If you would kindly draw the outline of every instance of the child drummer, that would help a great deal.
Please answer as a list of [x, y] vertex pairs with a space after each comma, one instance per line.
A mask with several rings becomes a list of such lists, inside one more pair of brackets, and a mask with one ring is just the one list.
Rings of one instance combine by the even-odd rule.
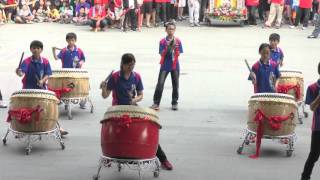
[[280, 77], [279, 67], [278, 64], [270, 60], [270, 48], [269, 44], [264, 43], [260, 45], [259, 50], [260, 58], [252, 67], [252, 71], [248, 79], [251, 80], [254, 86], [254, 93], [274, 93], [275, 91], [275, 84], [276, 80]]
[[[23, 89], [47, 89], [47, 85], [46, 84], [48, 79], [50, 75], [52, 75], [51, 67], [48, 59], [44, 57], [40, 56], [43, 50], [43, 44], [41, 41], [35, 40], [31, 42], [30, 47], [30, 51], [32, 52], [32, 56], [29, 57], [23, 60], [22, 64], [16, 69], [16, 74], [21, 77], [23, 76], [22, 82], [23, 84]], [[60, 131], [61, 131], [61, 135], [65, 135], [69, 133], [61, 128]]]
[[67, 47], [66, 47], [61, 50], [60, 51], [58, 55], [56, 55], [56, 52], [57, 48], [55, 47], [52, 48], [53, 52], [53, 55], [55, 59], [56, 60], [60, 59], [62, 63], [62, 68], [81, 68], [83, 64], [85, 61], [85, 57], [83, 52], [80, 48], [76, 46], [77, 37], [75, 33], [71, 32], [66, 35]]
[[[304, 168], [303, 172], [301, 176], [301, 180], [310, 180], [313, 168], [315, 164], [319, 158], [320, 154], [320, 102], [320, 79], [319, 79], [314, 83], [308, 86], [307, 90], [305, 103], [311, 106], [310, 107], [310, 108], [313, 112], [313, 122], [312, 126], [311, 145], [310, 152], [306, 162]], [[320, 62], [318, 65], [318, 73], [320, 76]]]
[[[85, 61], [85, 56], [83, 52], [80, 48], [76, 46], [77, 36], [75, 33], [71, 32], [66, 35], [67, 47], [61, 49], [58, 55], [56, 55], [56, 52], [57, 48], [55, 47], [52, 48], [54, 58], [57, 60], [61, 59], [62, 64], [62, 68], [81, 68], [83, 64]], [[80, 104], [80, 108], [85, 109], [86, 100], [81, 100]]]
[[[121, 60], [120, 71], [113, 73], [110, 78], [107, 82], [103, 81], [100, 86], [102, 90], [102, 98], [107, 98], [110, 94], [112, 90], [112, 105], [136, 105], [136, 103], [142, 100], [143, 96], [143, 86], [141, 76], [137, 73], [133, 71], [136, 62], [135, 58], [132, 54], [128, 53], [123, 55]], [[159, 144], [157, 152], [157, 156], [159, 159], [163, 168], [167, 170], [172, 170], [172, 165], [167, 159], [165, 154]]]

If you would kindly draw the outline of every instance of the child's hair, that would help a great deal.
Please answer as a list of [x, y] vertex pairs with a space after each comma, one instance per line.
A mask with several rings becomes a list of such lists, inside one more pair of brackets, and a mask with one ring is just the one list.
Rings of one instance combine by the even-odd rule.
[[77, 35], [75, 33], [71, 32], [69, 33], [67, 33], [66, 38], [66, 40], [73, 39], [77, 40]]
[[266, 48], [269, 48], [270, 50], [270, 45], [266, 43], [262, 43], [259, 48], [259, 52], [260, 54], [262, 50]]
[[169, 26], [173, 26], [175, 30], [176, 28], [176, 27], [175, 23], [171, 22], [169, 22], [165, 24], [165, 29], [167, 30]]
[[136, 61], [134, 55], [130, 53], [126, 53], [122, 55], [121, 60], [120, 68], [122, 72], [122, 66], [125, 64], [129, 64], [133, 62], [135, 63]]
[[320, 61], [318, 64], [318, 73], [320, 76]]
[[270, 41], [276, 41], [280, 42], [280, 35], [276, 33], [272, 33], [271, 35], [270, 33], [269, 40]]
[[30, 43], [30, 48], [38, 48], [43, 49], [43, 43], [42, 42], [38, 40], [35, 40]]
[[50, 7], [50, 10], [56, 9], [56, 6], [53, 4], [52, 4], [48, 7]]

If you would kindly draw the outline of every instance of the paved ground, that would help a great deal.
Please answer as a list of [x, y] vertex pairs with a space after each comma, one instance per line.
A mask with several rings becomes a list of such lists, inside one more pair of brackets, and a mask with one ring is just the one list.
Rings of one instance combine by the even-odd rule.
[[[263, 141], [261, 159], [255, 160], [246, 157], [254, 152], [254, 146], [245, 149], [244, 155], [237, 155], [236, 150], [241, 141], [242, 130], [246, 127], [247, 102], [252, 92], [252, 85], [246, 80], [248, 73], [243, 61], [246, 57], [251, 64], [259, 58], [258, 47], [262, 42], [267, 42], [269, 34], [275, 31], [274, 29], [263, 29], [256, 27], [210, 27], [192, 28], [179, 26], [176, 33], [182, 40], [185, 52], [181, 57], [180, 111], [174, 113], [170, 109], [171, 85], [170, 78], [167, 82], [159, 114], [163, 128], [161, 132], [161, 144], [175, 168], [172, 172], [161, 171], [159, 179], [171, 179], [199, 180], [212, 179], [235, 180], [258, 180], [282, 179], [289, 180], [298, 179], [309, 150], [311, 118], [305, 119], [305, 124], [297, 126], [296, 131], [298, 138], [293, 156], [289, 158], [285, 157], [285, 146], [268, 140]], [[34, 145], [31, 155], [26, 156], [24, 152], [24, 144], [10, 136], [7, 146], [0, 146], [0, 180], [42, 180], [46, 179], [67, 180], [89, 180], [95, 172], [100, 153], [100, 126], [99, 121], [111, 103], [111, 99], [103, 100], [100, 96], [98, 84], [111, 70], [118, 68], [121, 55], [126, 52], [133, 52], [137, 59], [136, 70], [142, 74], [145, 90], [144, 100], [139, 105], [144, 106], [151, 106], [159, 67], [158, 40], [165, 35], [163, 28], [153, 29], [145, 29], [143, 33], [130, 32], [125, 34], [112, 29], [108, 32], [92, 33], [87, 28], [70, 25], [50, 24], [45, 25], [34, 24], [32, 25], [8, 25], [0, 27], [0, 85], [4, 98], [8, 102], [10, 94], [21, 87], [20, 79], [14, 74], [14, 70], [18, 63], [22, 51], [29, 53], [29, 43], [36, 38], [43, 41], [45, 45], [43, 55], [49, 58], [53, 68], [59, 68], [61, 64], [53, 60], [51, 52], [51, 46], [63, 47], [66, 43], [64, 39], [67, 32], [74, 31], [78, 36], [78, 44], [84, 51], [87, 57], [85, 67], [90, 71], [91, 94], [95, 107], [94, 115], [74, 107], [74, 120], [68, 120], [65, 112], [60, 108], [60, 123], [71, 133], [65, 140], [66, 148], [63, 152], [52, 139], [46, 139]], [[312, 27], [305, 31], [284, 28], [276, 31], [281, 35], [281, 45], [285, 53], [285, 68], [301, 70], [304, 74], [305, 84], [309, 84], [318, 78], [317, 71], [320, 44], [318, 40], [307, 40], [306, 36], [311, 33]], [[138, 179], [137, 172], [126, 170], [119, 174], [115, 169], [103, 169], [101, 179], [120, 180]], [[7, 110], [0, 110], [0, 135], [4, 135], [8, 124], [5, 121]], [[315, 167], [313, 179], [319, 179], [320, 175], [319, 163]], [[152, 173], [146, 173], [144, 179], [153, 179]]]

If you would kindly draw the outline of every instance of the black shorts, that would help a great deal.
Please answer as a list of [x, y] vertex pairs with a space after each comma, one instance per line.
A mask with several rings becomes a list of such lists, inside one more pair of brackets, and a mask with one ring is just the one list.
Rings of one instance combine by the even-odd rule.
[[142, 14], [147, 13], [152, 13], [153, 7], [153, 2], [144, 2], [141, 8], [141, 12]]
[[261, 0], [260, 3], [260, 8], [265, 11], [270, 11], [270, 3], [269, 5], [268, 0]]
[[9, 7], [5, 9], [6, 13], [8, 13], [15, 14], [16, 10], [16, 8], [14, 7]]

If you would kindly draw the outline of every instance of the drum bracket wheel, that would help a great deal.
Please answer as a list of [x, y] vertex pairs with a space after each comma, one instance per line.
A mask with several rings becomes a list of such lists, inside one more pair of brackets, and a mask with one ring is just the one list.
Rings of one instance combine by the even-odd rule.
[[155, 177], [159, 177], [160, 171], [160, 166], [158, 161], [156, 157], [151, 159], [122, 159], [112, 158], [104, 156], [101, 156], [99, 162], [97, 174], [93, 176], [93, 180], [98, 180], [100, 176], [100, 172], [102, 167], [104, 167], [111, 168], [114, 164], [120, 173], [124, 167], [126, 167], [130, 169], [137, 170], [139, 175], [139, 179], [142, 180], [143, 178], [143, 171], [148, 170], [152, 170], [154, 178]]

